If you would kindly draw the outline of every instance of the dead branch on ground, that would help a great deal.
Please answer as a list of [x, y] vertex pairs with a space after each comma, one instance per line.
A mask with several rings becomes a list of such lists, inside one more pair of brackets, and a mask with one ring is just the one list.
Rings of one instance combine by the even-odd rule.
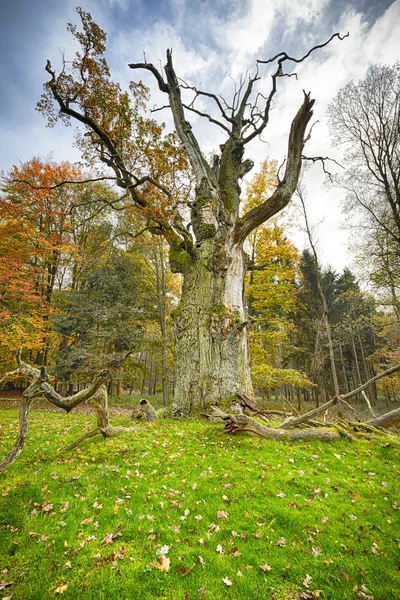
[[[337, 424], [321, 422], [314, 418], [326, 411], [329, 407], [342, 402], [353, 409], [347, 400], [360, 393], [378, 380], [400, 370], [400, 363], [382, 372], [348, 393], [336, 396], [320, 406], [309, 411], [302, 415], [295, 414], [287, 415], [281, 411], [272, 411], [264, 410], [242, 392], [237, 392], [240, 406], [245, 410], [249, 411], [253, 416], [242, 414], [228, 414], [216, 406], [212, 406], [206, 416], [210, 422], [225, 424], [225, 432], [234, 433], [242, 432], [270, 439], [304, 440], [317, 439], [324, 441], [331, 441], [336, 439], [345, 438], [353, 441], [359, 438], [371, 439], [382, 435], [387, 436], [392, 434], [386, 429], [400, 424], [400, 407], [379, 417], [374, 416], [366, 422], [354, 421], [346, 421], [340, 417]], [[277, 428], [267, 427], [252, 417], [265, 417], [272, 414], [285, 416], [284, 420]], [[392, 438], [394, 444], [396, 439]]]

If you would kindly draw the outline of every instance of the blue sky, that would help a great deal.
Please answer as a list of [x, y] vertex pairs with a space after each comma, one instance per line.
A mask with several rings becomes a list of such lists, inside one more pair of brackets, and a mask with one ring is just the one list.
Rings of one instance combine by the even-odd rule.
[[[266, 143], [256, 142], [247, 154], [258, 164], [267, 156], [280, 160], [284, 156], [289, 125], [301, 101], [303, 88], [311, 91], [316, 101], [315, 118], [319, 120], [307, 149], [307, 154], [338, 156], [331, 147], [325, 117], [327, 105], [341, 87], [352, 79], [359, 80], [373, 62], [392, 64], [400, 54], [400, 0], [246, 0], [202, 0], [195, 2], [188, 0], [82, 0], [81, 4], [108, 33], [108, 60], [114, 75], [125, 86], [133, 76], [126, 63], [142, 60], [144, 50], [148, 61], [163, 64], [166, 47], [172, 47], [176, 70], [184, 79], [209, 91], [222, 92], [228, 98], [240, 74], [253, 69], [257, 58], [267, 58], [283, 50], [298, 56], [303, 54], [316, 44], [326, 41], [335, 31], [351, 34], [344, 42], [334, 40], [327, 49], [317, 52], [298, 68], [299, 82], [293, 78], [283, 81], [265, 138]], [[74, 50], [66, 25], [68, 21], [78, 23], [75, 0], [3, 0], [0, 4], [0, 73], [2, 88], [0, 99], [0, 170], [7, 170], [15, 163], [28, 160], [35, 155], [48, 156], [51, 152], [56, 160], [79, 160], [79, 155], [73, 145], [73, 130], [60, 126], [49, 130], [42, 116], [34, 109], [46, 77], [44, 67], [48, 58], [56, 66], [60, 56], [59, 47], [70, 57]], [[339, 269], [349, 262], [347, 250], [349, 232], [340, 231], [340, 193], [321, 191], [323, 177], [319, 169], [314, 167], [307, 181], [312, 216], [315, 221], [324, 220], [319, 229], [323, 259]], [[197, 119], [190, 119], [206, 152], [210, 152], [221, 143], [221, 134]], [[262, 68], [260, 89], [268, 93], [270, 81], [268, 69]], [[151, 104], [163, 103], [150, 77], [143, 77], [154, 88]], [[300, 234], [293, 233], [300, 247], [303, 242]], [[161, 117], [171, 123], [164, 111]]]

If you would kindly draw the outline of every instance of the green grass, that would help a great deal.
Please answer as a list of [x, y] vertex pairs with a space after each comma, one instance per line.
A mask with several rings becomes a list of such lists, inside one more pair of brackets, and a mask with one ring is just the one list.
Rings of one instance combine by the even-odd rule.
[[[200, 422], [164, 422], [156, 427], [145, 427], [138, 433], [124, 434], [105, 441], [94, 437], [72, 453], [62, 454], [58, 450], [92, 427], [94, 419], [87, 415], [32, 413], [29, 438], [22, 455], [0, 479], [0, 582], [13, 581], [0, 595], [29, 600], [50, 598], [137, 599], [297, 599], [308, 590], [321, 599], [356, 599], [361, 592], [376, 599], [394, 600], [400, 598], [399, 547], [399, 448], [348, 442], [291, 444], [222, 435], [220, 427]], [[15, 410], [0, 411], [2, 457], [11, 446], [18, 430], [18, 416]], [[169, 572], [158, 570], [160, 549], [168, 545]], [[111, 545], [104, 541], [108, 534], [117, 534]], [[227, 518], [218, 518], [218, 510], [227, 513]], [[224, 583], [224, 577], [233, 583], [229, 586]], [[307, 574], [312, 578], [307, 589]], [[272, 568], [263, 572], [262, 565]]]

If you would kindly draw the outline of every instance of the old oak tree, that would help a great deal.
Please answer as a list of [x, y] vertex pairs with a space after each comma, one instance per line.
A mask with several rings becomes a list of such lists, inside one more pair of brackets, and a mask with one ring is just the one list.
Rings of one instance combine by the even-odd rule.
[[[90, 14], [78, 9], [83, 28], [80, 33], [72, 24], [68, 28], [81, 47], [71, 64], [63, 60], [62, 70], [57, 74], [48, 60], [46, 70], [50, 76], [38, 107], [53, 124], [60, 119], [67, 123], [77, 120], [84, 128], [79, 140], [86, 157], [111, 169], [111, 177], [124, 193], [120, 203], [129, 202], [141, 210], [153, 232], [163, 235], [168, 242], [171, 269], [183, 275], [182, 297], [175, 313], [177, 378], [173, 410], [175, 414], [186, 415], [205, 405], [232, 396], [238, 390], [252, 394], [247, 343], [247, 323], [243, 297], [244, 276], [249, 266], [243, 245], [250, 232], [288, 205], [297, 185], [314, 101], [307, 92], [290, 128], [284, 172], [274, 192], [260, 205], [240, 216], [240, 180], [253, 167], [253, 161], [244, 158], [245, 147], [262, 133], [268, 124], [279, 78], [295, 74], [283, 72], [287, 63], [300, 63], [314, 51], [324, 47], [334, 38], [344, 39], [336, 32], [327, 42], [315, 46], [299, 59], [282, 52], [268, 60], [258, 60], [259, 64], [275, 64], [269, 96], [254, 92], [260, 78], [259, 70], [239, 86], [230, 104], [217, 95], [190, 86], [177, 77], [172, 60], [172, 51], [168, 49], [164, 73], [149, 62], [128, 64], [133, 71], [149, 71], [168, 100], [167, 105], [172, 112], [176, 134], [188, 158], [195, 183], [194, 198], [182, 202], [173, 186], [169, 186], [170, 177], [138, 159], [133, 137], [139, 126], [132, 113], [132, 99], [111, 78], [104, 54], [106, 49], [106, 33], [93, 22]], [[224, 132], [226, 139], [218, 155], [213, 156], [211, 164], [206, 160], [187, 117], [190, 112], [201, 115]], [[200, 98], [214, 103], [217, 117], [196, 108], [196, 101]], [[140, 84], [131, 83], [131, 90], [136, 103]], [[181, 91], [194, 94], [188, 105]], [[190, 216], [186, 219], [183, 204]], [[144, 128], [145, 118], [139, 125]]]

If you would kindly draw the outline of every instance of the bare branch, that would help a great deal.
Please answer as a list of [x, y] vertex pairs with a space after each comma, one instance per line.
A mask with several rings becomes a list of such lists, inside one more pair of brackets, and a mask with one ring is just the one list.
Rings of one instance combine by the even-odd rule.
[[242, 241], [257, 227], [285, 207], [289, 202], [296, 188], [301, 168], [301, 157], [304, 144], [304, 137], [306, 128], [312, 116], [312, 108], [314, 103], [309, 94], [305, 94], [303, 103], [293, 121], [291, 127], [288, 144], [288, 154], [284, 176], [274, 192], [265, 202], [247, 212], [237, 223], [236, 230], [237, 240]]
[[[344, 166], [342, 165], [337, 161], [336, 160], [329, 157], [323, 157], [319, 156], [315, 157], [308, 157], [303, 155], [301, 156], [302, 160], [313, 162], [311, 163], [321, 162], [323, 169], [323, 171], [330, 179], [332, 182], [332, 173], [327, 170], [325, 165], [325, 161], [330, 161], [334, 163], [341, 168], [344, 169]], [[309, 137], [306, 138], [309, 139]]]
[[352, 391], [345, 394], [341, 394], [341, 398], [347, 399], [356, 395], [360, 393], [374, 383], [380, 379], [400, 370], [400, 363], [389, 368], [377, 375], [372, 378]]
[[279, 53], [273, 57], [265, 61], [261, 60], [257, 60], [257, 63], [264, 64], [268, 64], [273, 62], [278, 59], [279, 64], [287, 60], [294, 62], [299, 63], [306, 59], [311, 53], [317, 49], [322, 48], [326, 46], [336, 37], [341, 41], [349, 36], [349, 32], [342, 36], [338, 33], [333, 34], [329, 40], [323, 44], [317, 45], [310, 49], [302, 58], [298, 59], [291, 57], [284, 52]]
[[153, 74], [157, 81], [159, 89], [163, 92], [168, 93], [169, 91], [168, 84], [164, 80], [161, 74], [158, 70], [153, 64], [144, 62], [146, 63], [131, 63], [127, 66], [132, 69], [144, 69], [149, 71]]
[[189, 105], [183, 104], [182, 102], [182, 106], [188, 110], [189, 110], [199, 115], [199, 116], [207, 118], [210, 122], [215, 124], [222, 128], [223, 129], [230, 135], [230, 129], [225, 125], [219, 121], [215, 119], [208, 114], [200, 111]]
[[167, 108], [171, 108], [172, 107], [168, 104], [160, 107], [156, 107], [152, 109], [150, 109], [150, 112], [153, 113], [158, 112]]
[[181, 79], [179, 80], [184, 82], [179, 86], [183, 89], [186, 89], [194, 91], [196, 95], [195, 98], [198, 96], [202, 96], [207, 97], [214, 100], [218, 107], [224, 119], [232, 123], [233, 119], [226, 114], [219, 99], [215, 94], [199, 90], [193, 86], [189, 85]]
[[35, 186], [30, 182], [26, 180], [20, 179], [14, 179], [13, 182], [18, 183], [22, 183], [28, 185], [31, 189], [42, 190], [51, 190], [56, 189], [63, 186], [72, 184], [77, 185], [107, 180], [116, 181], [117, 179], [116, 177], [106, 176], [101, 176], [103, 177], [91, 178], [83, 180], [67, 180], [63, 181], [51, 186]]
[[272, 75], [272, 89], [267, 99], [262, 118], [262, 122], [248, 137], [243, 140], [245, 144], [249, 142], [256, 137], [261, 134], [264, 129], [267, 125], [269, 120], [269, 115], [271, 108], [273, 98], [277, 90], [277, 84], [276, 82], [277, 78], [287, 76], [289, 77], [294, 76], [298, 77], [295, 73], [289, 74], [283, 72], [283, 62], [288, 61], [299, 63], [306, 59], [314, 50], [322, 48], [329, 44], [333, 38], [338, 37], [341, 41], [349, 35], [348, 33], [342, 37], [339, 33], [334, 33], [328, 41], [323, 44], [317, 45], [310, 49], [302, 58], [298, 59], [291, 57], [284, 52], [279, 53], [267, 61], [257, 60], [257, 63], [262, 64], [268, 64], [273, 62], [278, 59], [278, 63], [277, 70]]

